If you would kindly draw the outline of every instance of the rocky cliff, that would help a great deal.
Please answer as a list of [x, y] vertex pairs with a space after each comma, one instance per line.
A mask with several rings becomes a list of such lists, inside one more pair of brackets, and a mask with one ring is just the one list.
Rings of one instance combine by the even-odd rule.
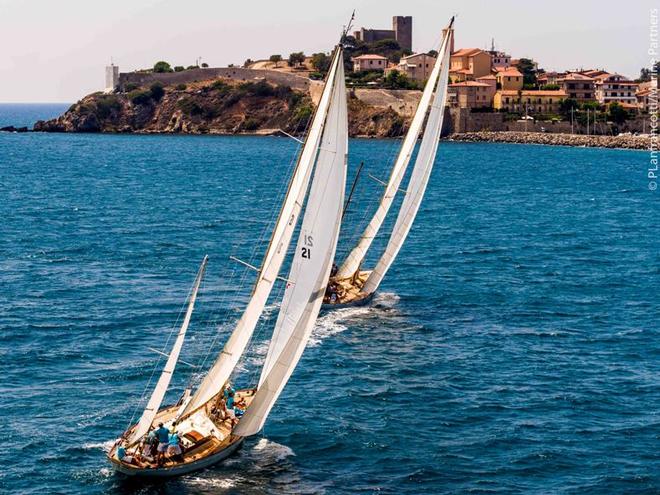
[[[215, 134], [233, 134], [248, 133], [269, 134], [281, 129], [293, 134], [301, 134], [313, 113], [314, 106], [308, 93], [293, 90], [289, 87], [272, 85], [265, 82], [238, 82], [220, 79], [166, 87], [156, 83], [150, 87], [134, 88], [129, 92], [112, 94], [95, 93], [87, 96], [70, 107], [65, 114], [53, 120], [36, 122], [34, 131], [62, 132], [168, 133]], [[349, 132], [351, 136], [395, 137], [403, 134], [407, 120], [392, 109], [370, 105], [349, 94]]]

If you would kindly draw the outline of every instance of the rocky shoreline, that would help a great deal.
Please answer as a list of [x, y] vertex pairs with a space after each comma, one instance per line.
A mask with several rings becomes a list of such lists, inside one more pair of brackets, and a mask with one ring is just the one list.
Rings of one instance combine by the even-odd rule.
[[482, 142], [528, 144], [535, 144], [561, 146], [613, 148], [643, 150], [648, 150], [651, 146], [651, 136], [629, 135], [608, 136], [529, 132], [502, 131], [496, 132], [486, 131], [451, 134], [449, 140], [464, 142]]

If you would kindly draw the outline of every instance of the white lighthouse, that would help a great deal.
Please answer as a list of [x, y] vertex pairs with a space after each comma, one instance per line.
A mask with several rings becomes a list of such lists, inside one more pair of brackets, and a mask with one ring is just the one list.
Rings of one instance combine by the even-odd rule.
[[105, 86], [104, 93], [111, 93], [117, 88], [119, 81], [119, 67], [113, 63], [109, 64], [111, 65], [105, 67]]

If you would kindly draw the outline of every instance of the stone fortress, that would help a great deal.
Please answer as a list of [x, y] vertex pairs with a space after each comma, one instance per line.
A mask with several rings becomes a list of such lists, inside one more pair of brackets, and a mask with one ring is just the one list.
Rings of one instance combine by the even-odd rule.
[[360, 30], [353, 33], [355, 38], [364, 42], [371, 43], [387, 39], [394, 39], [398, 42], [402, 49], [412, 50], [412, 16], [393, 16], [392, 25], [392, 30], [382, 29], [374, 29], [362, 27]]

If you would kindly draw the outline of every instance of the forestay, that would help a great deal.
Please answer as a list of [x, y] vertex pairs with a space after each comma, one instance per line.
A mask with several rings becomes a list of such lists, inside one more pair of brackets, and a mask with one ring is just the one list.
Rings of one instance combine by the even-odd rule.
[[336, 78], [328, 84], [333, 84], [331, 102], [298, 241], [281, 307], [254, 399], [234, 431], [236, 435], [245, 436], [257, 433], [263, 426], [269, 413], [296, 366], [305, 348], [319, 312], [335, 253], [340, 226], [345, 186], [348, 139], [346, 92], [341, 47], [337, 47], [338, 66]]
[[220, 391], [229, 378], [249, 342], [266, 303], [285, 257], [296, 225], [307, 190], [312, 170], [331, 101], [331, 94], [338, 71], [338, 55], [336, 54], [331, 65], [325, 87], [315, 114], [302, 151], [295, 169], [283, 204], [249, 302], [242, 316], [217, 359], [205, 377], [188, 404], [180, 413], [179, 418], [186, 415], [202, 406]]
[[391, 172], [390, 177], [376, 212], [365, 229], [358, 243], [349, 254], [339, 269], [336, 278], [347, 278], [352, 276], [359, 268], [372, 242], [382, 225], [393, 202], [412, 155], [427, 113], [440, 71], [440, 57], [438, 57], [422, 95], [409, 129], [405, 137], [394, 165]]
[[167, 360], [165, 367], [160, 376], [155, 388], [139, 421], [129, 438], [128, 444], [133, 444], [138, 441], [148, 432], [161, 405], [168, 388], [180, 354], [191, 318], [198, 292], [207, 264], [208, 256], [205, 256], [202, 263], [195, 280], [183, 322]]
[[369, 276], [361, 291], [368, 294], [375, 292], [400, 250], [411, 228], [423, 198], [435, 160], [441, 132], [446, 101], [449, 70], [449, 37], [452, 30], [448, 29], [437, 62], [441, 64], [441, 68], [431, 108], [420, 147], [406, 192], [394, 227], [384, 253]]

